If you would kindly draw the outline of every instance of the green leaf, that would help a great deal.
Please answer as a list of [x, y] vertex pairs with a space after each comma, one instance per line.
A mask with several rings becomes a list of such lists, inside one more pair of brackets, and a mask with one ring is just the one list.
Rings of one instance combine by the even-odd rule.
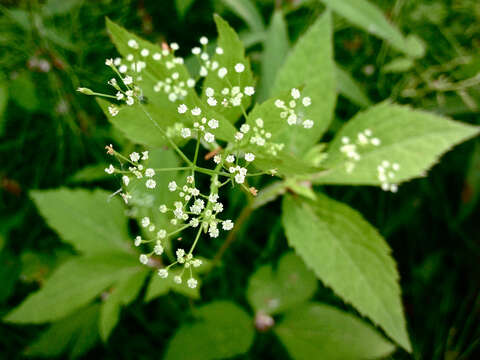
[[385, 357], [392, 353], [395, 347], [385, 339], [370, 325], [349, 314], [330, 306], [312, 303], [301, 306], [288, 312], [279, 324], [273, 329], [287, 349], [292, 358], [296, 360], [320, 359], [325, 360], [350, 360], [381, 358]]
[[266, 100], [269, 96], [275, 81], [276, 76], [279, 70], [282, 66], [286, 58], [290, 48], [287, 24], [281, 9], [276, 9], [273, 14], [271, 20], [266, 36], [263, 42], [263, 52], [261, 66], [261, 81], [258, 92], [257, 98], [260, 102]]
[[106, 342], [111, 332], [119, 320], [120, 311], [122, 305], [127, 305], [135, 299], [142, 287], [147, 276], [151, 271], [147, 268], [143, 267], [133, 274], [128, 274], [125, 278], [118, 281], [111, 290], [101, 306], [99, 328], [101, 337], [104, 342]]
[[[202, 97], [203, 101], [206, 102], [207, 97], [204, 90], [209, 87], [215, 90], [237, 86], [243, 91], [244, 87], [255, 85], [249, 61], [245, 56], [245, 52], [244, 47], [233, 28], [224, 20], [219, 16], [215, 14], [214, 18], [219, 36], [217, 44], [223, 50], [223, 54], [215, 54], [211, 60], [219, 62], [219, 69], [225, 67], [228, 72], [222, 80], [218, 75], [218, 70], [210, 71], [205, 79], [203, 87], [204, 91]], [[250, 104], [251, 100], [251, 96], [242, 96], [241, 106], [231, 107], [225, 107], [219, 104], [215, 107], [216, 113], [223, 116], [231, 122], [235, 122], [242, 113], [242, 107], [246, 109]], [[243, 72], [237, 73], [234, 68], [237, 63], [242, 63], [245, 67]], [[222, 124], [218, 127], [221, 128]]]
[[262, 312], [268, 314], [277, 314], [294, 307], [312, 297], [317, 287], [317, 281], [315, 275], [309, 270], [306, 267], [301, 259], [293, 253], [288, 253], [281, 258], [275, 273], [271, 265], [266, 265], [261, 267], [250, 277], [247, 292], [247, 298], [253, 309], [257, 312]]
[[188, 358], [192, 360], [201, 360], [226, 359], [246, 353], [252, 344], [254, 335], [253, 324], [252, 320], [247, 313], [232, 302], [222, 301], [218, 301], [203, 306], [194, 310], [194, 315], [197, 321], [183, 324], [177, 331], [170, 341], [166, 352], [165, 359], [168, 360], [185, 359], [186, 350], [188, 353]]
[[38, 209], [49, 225], [59, 234], [63, 241], [70, 243], [78, 251], [87, 254], [104, 253], [113, 250], [128, 252], [131, 248], [127, 228], [127, 220], [124, 214], [124, 208], [119, 197], [109, 198], [109, 192], [101, 190], [90, 191], [86, 190], [73, 190], [62, 188], [53, 190], [39, 191], [32, 191], [30, 194]]
[[118, 279], [135, 271], [140, 266], [137, 259], [125, 254], [111, 251], [105, 253], [87, 257], [78, 257], [61, 265], [48, 279], [43, 287], [38, 291], [30, 295], [16, 308], [4, 318], [5, 321], [17, 323], [40, 323], [58, 320], [87, 304]]
[[261, 13], [259, 11], [256, 7], [254, 2], [250, 0], [222, 0], [225, 5], [239, 17], [243, 19], [248, 25], [253, 32], [264, 32], [264, 26]]
[[397, 28], [388, 21], [380, 9], [375, 5], [365, 0], [357, 0], [353, 1], [347, 0], [321, 0], [324, 4], [355, 25], [370, 33], [383, 39], [390, 43], [396, 49], [413, 57], [418, 57], [421, 55], [415, 47], [411, 46], [407, 46], [407, 40]]
[[0, 136], [2, 136], [4, 132], [6, 119], [5, 112], [7, 108], [8, 102], [8, 83], [0, 78]]
[[65, 15], [72, 12], [74, 8], [82, 4], [83, 0], [48, 0], [45, 4], [43, 8], [46, 11], [47, 15]]
[[109, 165], [105, 164], [99, 164], [89, 165], [79, 170], [71, 176], [68, 180], [68, 182], [73, 183], [85, 183], [99, 181], [104, 180], [111, 176], [103, 170]]
[[175, 3], [176, 9], [180, 19], [183, 19], [188, 11], [191, 7], [193, 4], [195, 0], [175, 0]]
[[[416, 177], [424, 176], [425, 172], [438, 161], [439, 157], [455, 145], [472, 137], [479, 133], [479, 128], [444, 118], [422, 111], [409, 109], [409, 107], [382, 103], [358, 114], [343, 127], [329, 146], [327, 160], [322, 164], [329, 170], [315, 178], [315, 183], [380, 185], [381, 182], [378, 177], [378, 167], [385, 160], [391, 164], [398, 163], [399, 169], [393, 173], [394, 177], [391, 181], [397, 184]], [[370, 128], [373, 137], [380, 139], [382, 143], [378, 146], [368, 145], [358, 147], [358, 152], [361, 157], [355, 164], [353, 171], [348, 174], [346, 166], [346, 156], [340, 151], [343, 137], [348, 137], [356, 141], [358, 133]]]
[[99, 305], [95, 304], [84, 308], [65, 318], [58, 321], [53, 324], [31, 345], [26, 350], [24, 354], [27, 356], [39, 356], [51, 358], [59, 356], [69, 349], [70, 353], [70, 358], [76, 358], [81, 356], [94, 346], [98, 339], [98, 331]]
[[305, 129], [300, 125], [289, 126], [285, 118], [281, 123], [284, 135], [287, 140], [285, 144], [287, 150], [297, 155], [301, 155], [311, 148], [321, 137], [328, 127], [332, 119], [336, 100], [335, 65], [333, 59], [331, 14], [327, 12], [316, 21], [298, 41], [278, 73], [272, 93], [277, 96], [290, 95], [291, 88], [301, 88], [301, 95], [310, 97], [312, 104], [302, 110], [304, 119], [310, 119], [314, 121], [314, 126], [310, 129]]
[[337, 86], [339, 93], [357, 105], [361, 107], [367, 107], [371, 105], [371, 102], [365, 92], [349, 73], [338, 65], [337, 65], [335, 69], [335, 73], [337, 82]]
[[10, 82], [9, 87], [9, 94], [11, 99], [20, 107], [29, 112], [33, 112], [37, 110], [41, 107], [40, 101], [37, 95], [35, 84], [30, 73], [26, 71], [22, 71], [16, 78]]
[[382, 327], [388, 335], [408, 351], [411, 351], [402, 308], [398, 278], [395, 262], [390, 255], [391, 251], [386, 242], [370, 224], [364, 220], [360, 214], [346, 205], [333, 200], [321, 194], [317, 194], [317, 200], [313, 201], [291, 196], [284, 197], [282, 218], [288, 242], [322, 281], [347, 302], [351, 304], [363, 315], [367, 316], [376, 324]]
[[414, 66], [414, 61], [410, 58], [404, 57], [400, 57], [395, 59], [394, 59], [388, 63], [383, 66], [382, 71], [386, 73], [400, 73], [405, 72], [409, 70]]
[[153, 275], [150, 281], [146, 292], [145, 301], [148, 302], [160, 296], [167, 295], [171, 290], [177, 293], [193, 299], [200, 299], [200, 294], [199, 290], [201, 286], [199, 279], [198, 284], [196, 288], [193, 289], [188, 287], [185, 283], [180, 284], [176, 284], [173, 279], [176, 275], [180, 275], [181, 270], [169, 270], [169, 276], [165, 279], [161, 278], [156, 274]]

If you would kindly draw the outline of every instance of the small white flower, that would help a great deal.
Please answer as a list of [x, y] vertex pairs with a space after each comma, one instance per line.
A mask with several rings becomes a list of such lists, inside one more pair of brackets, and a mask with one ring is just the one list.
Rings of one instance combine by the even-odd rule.
[[249, 132], [250, 128], [251, 127], [247, 124], [242, 124], [240, 128], [240, 131], [245, 134]]
[[237, 63], [235, 66], [235, 71], [238, 73], [242, 73], [245, 69], [245, 68], [244, 64], [240, 63]]
[[180, 284], [182, 283], [182, 279], [181, 276], [177, 275], [173, 277], [175, 278], [173, 279], [176, 284]]
[[276, 104], [274, 105], [278, 108], [285, 108], [285, 104], [284, 101], [283, 101], [279, 99], [277, 99], [274, 104]]
[[137, 247], [141, 245], [142, 241], [142, 240], [140, 236], [136, 236], [134, 243], [135, 246]]
[[201, 109], [198, 107], [196, 107], [191, 110], [192, 115], [197, 116], [199, 116], [201, 113]]
[[248, 86], [244, 88], [244, 91], [245, 95], [250, 96], [254, 95], [255, 91], [254, 87], [250, 86]]
[[199, 55], [201, 53], [201, 49], [199, 47], [196, 47], [192, 48], [192, 54], [197, 55]]
[[163, 246], [158, 242], [155, 246], [154, 249], [154, 253], [157, 255], [162, 255], [162, 254], [164, 250]]
[[182, 114], [186, 113], [186, 112], [188, 109], [186, 105], [184, 104], [180, 104], [177, 109], [178, 111], [178, 113]]
[[344, 144], [348, 144], [350, 141], [349, 137], [344, 136], [344, 137], [341, 138], [342, 143]]
[[199, 41], [201, 41], [199, 42], [203, 45], [207, 45], [208, 43], [208, 38], [204, 36], [202, 36]]
[[146, 187], [150, 189], [154, 189], [156, 186], [156, 181], [152, 179], [148, 179], [146, 182]]
[[162, 278], [167, 278], [168, 276], [168, 270], [166, 269], [159, 269], [158, 271], [158, 275]]
[[400, 169], [400, 165], [398, 163], [394, 163], [393, 162], [392, 167], [394, 171], [398, 171]]
[[181, 135], [183, 138], [187, 138], [191, 136], [191, 130], [188, 128], [183, 128], [181, 131]]
[[130, 106], [134, 104], [134, 98], [129, 96], [128, 98], [127, 96], [126, 103], [129, 107]]
[[116, 116], [119, 112], [118, 108], [116, 106], [112, 105], [111, 104], [108, 108], [109, 113], [113, 116]]
[[264, 123], [263, 119], [259, 118], [258, 117], [255, 121], [257, 126], [261, 128], [264, 126]]
[[168, 210], [166, 205], [164, 204], [163, 204], [159, 206], [159, 211], [162, 213], [166, 213], [167, 211]]
[[184, 259], [183, 259], [185, 255], [185, 250], [181, 248], [180, 248], [176, 250], [176, 253], [177, 261], [181, 262], [179, 261], [183, 260], [184, 262]]
[[116, 94], [116, 99], [118, 100], [122, 100], [124, 98], [124, 94], [121, 92], [119, 90]]
[[234, 155], [228, 155], [226, 158], [226, 162], [230, 163], [234, 163], [235, 162], [235, 158]]
[[129, 85], [133, 83], [133, 78], [130, 76], [126, 76], [123, 80], [123, 81], [125, 85]]
[[219, 202], [216, 202], [213, 206], [213, 210], [218, 213], [222, 212], [223, 210], [223, 204]]
[[142, 49], [140, 53], [141, 55], [141, 56], [145, 57], [149, 55], [149, 50], [147, 49]]
[[216, 50], [216, 54], [221, 55], [224, 53], [223, 49], [221, 47], [217, 47]]
[[153, 54], [152, 58], [157, 61], [161, 60], [162, 57], [160, 53], [157, 52]]
[[132, 39], [128, 40], [128, 43], [127, 43], [129, 47], [136, 49], [138, 49], [138, 44], [136, 40]]
[[132, 162], [138, 162], [140, 159], [140, 155], [136, 152], [132, 152], [129, 156]]
[[209, 87], [207, 87], [205, 91], [206, 96], [209, 97], [213, 97], [215, 92], [213, 88]]
[[217, 101], [216, 99], [212, 97], [208, 97], [207, 100], [208, 105], [212, 106], [212, 107], [217, 105]]
[[113, 165], [110, 164], [109, 167], [105, 168], [105, 172], [108, 174], [113, 174], [115, 169], [114, 169]]
[[213, 129], [214, 129], [218, 128], [219, 124], [218, 120], [214, 119], [212, 119], [208, 121], [208, 126]]
[[298, 89], [294, 88], [292, 88], [291, 92], [291, 96], [295, 99], [296, 99], [300, 98], [300, 91]]
[[124, 175], [123, 177], [122, 175], [122, 180], [125, 186], [128, 186], [130, 181], [130, 178], [128, 176]]
[[209, 143], [211, 143], [215, 141], [215, 138], [213, 134], [208, 132], [206, 132], [204, 136], [205, 141]]
[[125, 64], [121, 65], [119, 68], [119, 72], [122, 73], [122, 74], [127, 72], [128, 68]]
[[169, 181], [168, 187], [169, 191], [173, 192], [174, 191], [177, 189], [177, 185], [175, 181], [171, 181], [170, 183]]
[[110, 66], [114, 65], [113, 64], [113, 59], [111, 58], [105, 60], [105, 65]]
[[194, 289], [192, 288], [196, 288], [198, 283], [196, 279], [192, 278], [188, 279], [187, 283], [188, 287]]
[[148, 262], [148, 256], [144, 254], [142, 254], [139, 256], [139, 260], [142, 264], [146, 265]]
[[314, 123], [312, 120], [307, 119], [307, 121], [306, 119], [303, 123], [303, 127], [307, 129], [309, 129], [313, 127]]
[[154, 169], [151, 168], [147, 168], [145, 171], [145, 176], [148, 177], [152, 177], [156, 174], [155, 173]]
[[235, 139], [238, 141], [242, 140], [242, 139], [244, 136], [244, 134], [240, 132], [237, 132], [235, 135]]
[[376, 138], [372, 138], [374, 139], [371, 139], [371, 144], [375, 146], [379, 146], [381, 143], [380, 139]]
[[288, 116], [287, 121], [288, 125], [292, 125], [296, 124], [297, 118], [296, 114], [293, 113]]
[[245, 159], [247, 162], [251, 162], [254, 161], [255, 157], [254, 154], [250, 153], [246, 153], [245, 155]]
[[189, 88], [193, 88], [195, 85], [195, 80], [193, 78], [189, 78], [187, 81], [187, 85]]
[[311, 98], [309, 97], [305, 97], [302, 99], [302, 103], [304, 107], [307, 107], [311, 105]]
[[224, 67], [223, 67], [218, 70], [218, 77], [220, 78], [224, 78], [227, 74], [228, 72], [226, 68]]
[[235, 181], [240, 184], [244, 183], [245, 177], [244, 175], [238, 173], [238, 174], [235, 175]]
[[150, 220], [149, 217], [144, 217], [141, 219], [141, 223], [142, 227], [146, 227], [150, 224]]
[[234, 225], [232, 221], [230, 220], [225, 220], [224, 222], [223, 220], [222, 226], [223, 230], [224, 230], [228, 231], [232, 229]]
[[213, 161], [217, 164], [219, 164], [221, 161], [221, 155], [217, 155], [219, 154], [215, 155], [213, 158]]
[[179, 45], [176, 43], [174, 42], [170, 44], [170, 48], [175, 51], [179, 50]]

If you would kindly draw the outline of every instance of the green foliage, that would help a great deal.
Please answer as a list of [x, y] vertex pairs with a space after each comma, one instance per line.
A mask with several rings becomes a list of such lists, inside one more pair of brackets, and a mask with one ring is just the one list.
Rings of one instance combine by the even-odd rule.
[[9, 88], [10, 98], [20, 107], [30, 112], [33, 112], [39, 110], [41, 106], [40, 100], [36, 91], [35, 84], [32, 78], [32, 75], [28, 72], [20, 72], [14, 80], [10, 82]]
[[253, 32], [256, 32], [260, 33], [264, 31], [264, 25], [262, 17], [252, 0], [222, 0], [225, 5], [232, 11], [245, 21]]
[[183, 19], [195, 1], [196, 0], [175, 0], [175, 4], [177, 12], [180, 18]]
[[347, 302], [384, 329], [389, 336], [407, 350], [412, 351], [406, 330], [401, 302], [396, 265], [390, 254], [390, 249], [378, 232], [355, 211], [347, 206], [317, 193], [317, 200], [313, 201], [291, 196], [284, 197], [282, 209], [283, 213], [282, 219], [289, 243], [321, 280]]
[[286, 313], [281, 322], [276, 326], [274, 331], [284, 344], [292, 358], [296, 360], [310, 359], [341, 360], [347, 360], [383, 358], [393, 352], [394, 346], [377, 333], [374, 328], [351, 315], [329, 306], [310, 303], [302, 305]]
[[340, 94], [341, 94], [350, 100], [354, 103], [361, 107], [367, 107], [371, 105], [371, 102], [365, 92], [362, 88], [354, 79], [350, 74], [338, 65], [337, 64], [335, 74], [337, 83], [337, 87]]
[[158, 276], [153, 276], [150, 281], [147, 289], [145, 297], [145, 301], [148, 302], [160, 296], [166, 295], [171, 291], [173, 291], [180, 294], [193, 299], [200, 299], [200, 293], [199, 291], [200, 285], [193, 289], [182, 284], [178, 284], [173, 281], [174, 276], [179, 275], [181, 271], [176, 270], [172, 270], [170, 275], [167, 279], [163, 279]]
[[4, 131], [5, 123], [6, 120], [5, 111], [7, 107], [8, 103], [8, 91], [7, 82], [3, 80], [0, 77], [0, 136], [2, 136]]
[[70, 354], [69, 358], [77, 358], [85, 354], [98, 340], [98, 332], [97, 328], [98, 324], [100, 305], [94, 304], [81, 309], [73, 314], [54, 323], [31, 345], [25, 351], [26, 356], [57, 357], [69, 350]]
[[[378, 177], [378, 168], [384, 160], [394, 163], [398, 163], [400, 167], [393, 180], [398, 183], [417, 177], [424, 176], [426, 171], [437, 162], [439, 157], [453, 146], [474, 136], [479, 133], [479, 128], [447, 119], [422, 111], [414, 110], [404, 106], [382, 103], [358, 114], [351, 120], [338, 132], [328, 148], [328, 157], [324, 165], [328, 170], [315, 179], [315, 183], [332, 184], [350, 184], [377, 185], [381, 183]], [[357, 139], [357, 134], [369, 128], [375, 137], [381, 139], [380, 147], [369, 146], [360, 151], [361, 159], [355, 163], [355, 169], [348, 174], [345, 166], [346, 158], [339, 150], [342, 145], [342, 138], [346, 136], [352, 139]]]
[[92, 192], [87, 190], [71, 190], [63, 189], [31, 192], [31, 196], [40, 212], [51, 227], [57, 231], [64, 241], [69, 243], [79, 252], [90, 255], [104, 253], [113, 250], [129, 253], [131, 246], [128, 241], [127, 224], [121, 200], [117, 198], [109, 198], [109, 193], [102, 190], [96, 190]]
[[317, 287], [317, 282], [313, 273], [307, 269], [301, 259], [292, 253], [288, 253], [281, 258], [275, 273], [271, 265], [266, 265], [261, 267], [250, 277], [247, 292], [247, 297], [250, 304], [255, 311], [270, 314], [277, 314], [294, 307], [299, 304], [311, 298]]
[[195, 360], [224, 359], [243, 354], [248, 351], [253, 341], [254, 333], [251, 319], [244, 311], [233, 303], [225, 301], [218, 301], [196, 308], [193, 314], [196, 320], [194, 323], [187, 323], [181, 326], [170, 341], [165, 356], [166, 360], [184, 359], [187, 352], [188, 357]]

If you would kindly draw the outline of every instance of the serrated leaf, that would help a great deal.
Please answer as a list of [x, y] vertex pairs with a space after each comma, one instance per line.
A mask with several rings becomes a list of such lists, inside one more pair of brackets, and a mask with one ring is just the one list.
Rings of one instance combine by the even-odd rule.
[[65, 318], [53, 324], [31, 345], [26, 349], [24, 354], [28, 356], [56, 357], [62, 354], [69, 348], [70, 354], [70, 358], [76, 358], [81, 356], [87, 352], [98, 340], [98, 329], [99, 305], [95, 304], [84, 308]]
[[321, 0], [325, 5], [333, 10], [341, 16], [368, 32], [385, 40], [400, 52], [403, 52], [413, 57], [417, 57], [421, 56], [417, 48], [407, 45], [406, 39], [398, 29], [388, 21], [382, 12], [377, 6], [366, 0], [357, 0], [353, 1], [347, 0]]
[[385, 339], [370, 325], [349, 314], [330, 306], [310, 303], [289, 311], [274, 329], [276, 334], [285, 346], [293, 359], [300, 360], [320, 359], [325, 360], [352, 360], [382, 358], [392, 353], [395, 347]]
[[298, 155], [302, 155], [314, 144], [319, 140], [328, 127], [332, 119], [336, 100], [335, 67], [333, 57], [331, 14], [327, 12], [316, 21], [298, 41], [278, 73], [272, 94], [278, 97], [288, 93], [293, 88], [301, 88], [301, 97], [307, 96], [311, 98], [311, 106], [300, 109], [301, 105], [297, 104], [297, 112], [303, 120], [309, 119], [314, 121], [314, 126], [308, 130], [299, 125], [289, 126], [286, 119], [281, 122], [285, 139], [289, 139], [285, 143], [286, 150]]
[[291, 196], [284, 196], [282, 219], [288, 241], [305, 263], [323, 282], [348, 303], [352, 304], [360, 313], [368, 317], [376, 324], [382, 327], [388, 335], [408, 351], [411, 351], [402, 308], [396, 265], [390, 254], [391, 250], [385, 241], [371, 225], [363, 219], [361, 215], [346, 205], [333, 200], [321, 194], [317, 194], [317, 200], [313, 201]]
[[72, 190], [64, 188], [54, 190], [32, 191], [30, 194], [38, 209], [49, 225], [58, 233], [62, 240], [72, 245], [80, 252], [87, 254], [105, 253], [112, 250], [128, 252], [132, 245], [128, 242], [127, 220], [124, 214], [124, 207], [118, 197], [109, 199], [110, 193], [102, 190], [89, 191], [85, 190]]
[[289, 51], [290, 46], [289, 41], [287, 25], [282, 10], [276, 9], [272, 16], [270, 24], [263, 42], [263, 50], [261, 66], [261, 81], [258, 92], [257, 98], [260, 102], [266, 100], [269, 96], [273, 87], [277, 73], [282, 66]]
[[262, 16], [258, 9], [256, 8], [255, 3], [250, 0], [222, 0], [225, 5], [239, 17], [243, 19], [245, 23], [247, 23], [250, 28], [252, 32], [264, 32], [264, 26]]
[[[385, 160], [391, 164], [398, 163], [400, 169], [394, 172], [394, 177], [388, 181], [397, 184], [413, 178], [423, 176], [428, 169], [435, 164], [440, 156], [454, 146], [478, 134], [480, 128], [454, 121], [422, 111], [409, 109], [409, 107], [382, 103], [358, 114], [343, 127], [329, 146], [327, 160], [322, 164], [329, 170], [314, 180], [316, 183], [335, 184], [354, 184], [377, 185], [381, 184], [378, 175], [378, 167]], [[343, 136], [356, 141], [358, 133], [370, 128], [373, 137], [379, 138], [382, 143], [378, 146], [369, 145], [357, 147], [361, 160], [354, 162], [355, 166], [352, 172], [348, 174], [346, 166], [346, 158], [340, 150]]]
[[147, 276], [151, 271], [147, 268], [140, 268], [138, 271], [132, 274], [127, 274], [124, 279], [119, 280], [116, 284], [115, 283], [101, 306], [99, 324], [100, 335], [103, 341], [106, 342], [111, 332], [116, 325], [119, 319], [121, 307], [127, 305], [135, 299], [142, 287]]
[[193, 299], [200, 299], [200, 294], [199, 290], [201, 286], [201, 282], [198, 278], [198, 283], [197, 287], [193, 289], [189, 287], [184, 283], [180, 284], [176, 284], [173, 280], [174, 277], [181, 274], [181, 270], [170, 270], [168, 278], [165, 279], [161, 278], [156, 274], [153, 275], [150, 281], [146, 292], [145, 301], [148, 302], [160, 296], [167, 295], [171, 290], [177, 293]]
[[[223, 49], [223, 54], [215, 54], [211, 61], [216, 61], [220, 64], [217, 70], [209, 72], [204, 82], [203, 87], [204, 91], [202, 97], [204, 104], [207, 98], [204, 90], [209, 87], [217, 91], [221, 89], [238, 86], [243, 93], [245, 86], [254, 86], [255, 84], [250, 66], [250, 62], [245, 56], [245, 52], [244, 47], [233, 28], [224, 20], [219, 16], [215, 14], [214, 19], [217, 27], [218, 35], [219, 35], [217, 45]], [[246, 95], [242, 97], [241, 106], [230, 107], [225, 107], [219, 104], [215, 107], [216, 113], [221, 115], [231, 122], [235, 122], [242, 113], [242, 107], [246, 108], [250, 105], [251, 97]], [[218, 77], [218, 70], [224, 66], [228, 71], [224, 78]], [[237, 73], [234, 68], [237, 63], [242, 63], [245, 68], [243, 72]]]
[[16, 308], [5, 317], [5, 321], [17, 323], [40, 323], [58, 320], [87, 304], [118, 279], [136, 270], [139, 266], [138, 260], [133, 256], [111, 251], [87, 257], [77, 257], [61, 265], [48, 279], [43, 287], [38, 291], [30, 295]]
[[266, 265], [261, 267], [250, 277], [247, 290], [247, 298], [252, 308], [257, 312], [262, 312], [268, 314], [278, 314], [299, 304], [309, 299], [314, 293], [317, 287], [317, 281], [315, 275], [308, 269], [300, 258], [293, 253], [288, 253], [281, 258], [275, 272], [271, 265]]
[[371, 105], [371, 102], [367, 96], [365, 92], [357, 82], [353, 78], [349, 73], [338, 65], [336, 65], [335, 72], [338, 90], [340, 94], [344, 96], [351, 101], [361, 107], [367, 107]]
[[240, 355], [246, 353], [252, 344], [254, 335], [253, 324], [252, 320], [247, 313], [232, 302], [222, 301], [217, 301], [195, 309], [194, 315], [197, 320], [196, 322], [183, 324], [171, 339], [169, 343], [165, 357], [166, 360], [184, 359], [186, 350], [187, 350], [189, 359], [194, 360], [202, 360], [225, 359]]

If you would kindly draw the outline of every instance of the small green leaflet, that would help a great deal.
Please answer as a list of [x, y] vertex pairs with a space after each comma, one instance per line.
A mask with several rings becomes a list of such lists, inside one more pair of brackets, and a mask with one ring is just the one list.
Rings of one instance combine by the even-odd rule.
[[189, 360], [204, 360], [225, 359], [241, 355], [247, 352], [253, 341], [254, 335], [253, 322], [247, 313], [232, 302], [224, 301], [217, 301], [203, 306], [194, 310], [193, 314], [197, 321], [183, 324], [171, 339], [168, 345], [165, 357], [166, 360], [184, 360], [187, 351]]
[[423, 56], [423, 50], [419, 48], [417, 44], [413, 44], [405, 38], [399, 30], [388, 21], [380, 9], [375, 5], [365, 0], [320, 0], [327, 6], [354, 24], [360, 27], [366, 31], [379, 37], [385, 40], [398, 50], [407, 54], [412, 57], [419, 57]]
[[[314, 126], [308, 130], [299, 124], [290, 126], [284, 118], [281, 124], [284, 135], [289, 140], [285, 140], [285, 146], [287, 150], [292, 152], [298, 156], [302, 155], [312, 147], [321, 137], [328, 127], [332, 119], [336, 100], [335, 65], [333, 59], [331, 14], [327, 11], [307, 31], [297, 42], [283, 65], [278, 72], [272, 93], [275, 97], [289, 95], [292, 88], [300, 88], [302, 97], [307, 96], [311, 98], [311, 105], [301, 110], [303, 120], [309, 119], [314, 121]], [[297, 109], [302, 105], [298, 100]], [[288, 98], [287, 103], [292, 99]]]
[[299, 304], [309, 299], [314, 293], [317, 287], [317, 281], [315, 275], [309, 270], [305, 266], [302, 260], [293, 253], [286, 253], [280, 260], [276, 271], [269, 265], [262, 266], [250, 277], [247, 292], [247, 298], [253, 309], [257, 312], [262, 312], [268, 314], [277, 314], [294, 307]]
[[70, 353], [70, 358], [77, 358], [85, 354], [99, 340], [98, 329], [98, 322], [100, 305], [94, 304], [81, 309], [70, 316], [64, 318], [54, 323], [31, 345], [23, 352], [27, 356], [39, 356], [51, 358], [60, 356], [68, 349]]
[[58, 320], [87, 304], [119, 279], [129, 273], [136, 272], [139, 266], [138, 258], [111, 250], [108, 252], [87, 257], [77, 257], [61, 265], [48, 279], [43, 287], [38, 291], [30, 295], [16, 308], [3, 319], [8, 322], [21, 323], [40, 323]]
[[[208, 87], [216, 90], [238, 86], [243, 93], [245, 87], [255, 85], [249, 61], [245, 56], [245, 52], [244, 47], [238, 36], [228, 23], [219, 16], [215, 14], [214, 18], [219, 36], [217, 45], [223, 50], [223, 54], [216, 54], [212, 57], [212, 61], [217, 61], [219, 65], [218, 69], [209, 71], [203, 85], [204, 92], [202, 98], [206, 103], [207, 97], [205, 92]], [[242, 113], [242, 106], [245, 110], [250, 105], [251, 97], [246, 95], [242, 97], [241, 106], [231, 107], [223, 107], [219, 102], [215, 108], [216, 112], [232, 122], [236, 121]], [[240, 63], [243, 64], [245, 69], [240, 73], [235, 72], [235, 65]], [[223, 79], [218, 76], [219, 69], [224, 68], [228, 71]], [[220, 95], [216, 94], [217, 98]]]
[[[393, 173], [392, 183], [399, 183], [416, 177], [425, 176], [425, 172], [438, 161], [439, 157], [455, 145], [478, 134], [480, 128], [437, 116], [423, 111], [413, 110], [406, 106], [393, 105], [385, 102], [359, 113], [342, 128], [331, 143], [328, 150], [328, 159], [322, 164], [329, 170], [319, 175], [314, 178], [315, 183], [332, 184], [346, 184], [379, 185], [378, 168], [385, 160], [391, 164], [398, 163], [399, 169]], [[346, 156], [340, 151], [343, 137], [349, 137], [352, 141], [356, 141], [358, 134], [370, 128], [373, 137], [380, 139], [382, 143], [378, 146], [369, 145], [357, 148], [362, 159], [355, 162], [355, 167], [351, 173], [347, 173]]]
[[383, 358], [393, 352], [395, 346], [382, 337], [372, 326], [347, 313], [330, 306], [311, 303], [302, 305], [286, 313], [280, 323], [273, 329], [287, 349], [292, 358], [296, 360], [309, 360], [313, 359], [332, 360], [350, 360]]
[[127, 230], [127, 220], [124, 214], [124, 208], [119, 197], [110, 198], [110, 193], [103, 190], [72, 190], [64, 188], [54, 190], [32, 191], [30, 194], [38, 209], [49, 225], [59, 234], [63, 241], [70, 243], [77, 250], [85, 254], [94, 254], [108, 252], [112, 250], [128, 252], [131, 247]]
[[309, 268], [313, 270], [319, 279], [334, 290], [336, 294], [352, 305], [362, 314], [368, 317], [385, 330], [388, 335], [408, 351], [412, 351], [408, 337], [402, 307], [396, 265], [390, 254], [391, 251], [386, 242], [370, 224], [364, 220], [360, 214], [348, 206], [317, 193], [317, 200], [313, 201], [288, 195], [284, 197], [282, 209], [283, 213], [282, 219], [288, 241]]

